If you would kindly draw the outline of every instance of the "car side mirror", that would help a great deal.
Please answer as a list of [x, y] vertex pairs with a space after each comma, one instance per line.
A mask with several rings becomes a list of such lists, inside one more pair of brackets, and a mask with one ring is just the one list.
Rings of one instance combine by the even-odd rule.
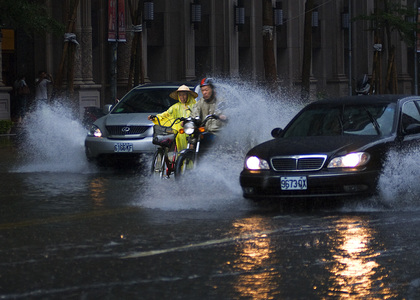
[[416, 134], [420, 133], [420, 124], [411, 124], [407, 126], [404, 130], [405, 134]]
[[283, 129], [281, 128], [275, 128], [271, 131], [271, 135], [273, 138], [277, 138], [280, 137], [280, 136], [283, 131]]
[[105, 114], [109, 114], [113, 106], [112, 104], [107, 104], [105, 105], [104, 106], [103, 111]]

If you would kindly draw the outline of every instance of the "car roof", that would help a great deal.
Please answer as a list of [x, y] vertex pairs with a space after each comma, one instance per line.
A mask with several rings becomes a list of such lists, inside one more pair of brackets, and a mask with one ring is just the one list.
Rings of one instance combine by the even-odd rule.
[[197, 84], [198, 86], [198, 82], [192, 81], [177, 81], [173, 82], [153, 82], [149, 83], [141, 84], [135, 87], [134, 88], [134, 89], [151, 88], [167, 88], [176, 89], [182, 85], [186, 85], [191, 88], [194, 88]]
[[319, 105], [326, 104], [357, 104], [370, 103], [368, 104], [375, 103], [396, 103], [401, 100], [410, 99], [420, 99], [418, 96], [410, 95], [397, 95], [391, 94], [393, 95], [370, 95], [354, 96], [350, 96], [339, 98], [333, 98], [329, 99], [321, 100], [311, 103], [311, 104], [316, 105], [321, 104]]

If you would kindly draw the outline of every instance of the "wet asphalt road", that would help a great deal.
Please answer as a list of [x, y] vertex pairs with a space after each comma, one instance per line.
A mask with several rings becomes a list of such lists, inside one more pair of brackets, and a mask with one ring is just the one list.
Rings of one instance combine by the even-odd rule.
[[390, 208], [373, 201], [349, 204], [343, 207], [323, 208], [309, 210], [298, 207], [257, 206], [244, 200], [241, 196], [236, 171], [226, 177], [219, 175], [191, 179], [178, 185], [171, 181], [156, 182], [138, 168], [110, 169], [98, 169], [84, 161], [86, 168], [68, 171], [62, 168], [43, 170], [37, 163], [25, 162], [12, 143], [3, 142], [0, 146], [0, 299], [343, 299], [420, 299], [420, 217], [417, 201], [403, 202]]

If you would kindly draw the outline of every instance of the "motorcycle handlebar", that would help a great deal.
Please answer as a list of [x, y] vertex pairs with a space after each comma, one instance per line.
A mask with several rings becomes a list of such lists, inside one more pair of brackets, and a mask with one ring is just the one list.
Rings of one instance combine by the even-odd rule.
[[205, 122], [206, 122], [210, 119], [214, 119], [219, 120], [226, 123], [227, 119], [225, 115], [220, 115], [212, 114], [207, 116], [206, 117], [204, 121]]
[[[184, 121], [187, 119], [185, 118], [180, 117], [182, 118], [177, 118], [168, 126], [164, 126], [167, 127], [172, 127], [175, 123]], [[160, 122], [160, 119], [155, 115], [150, 115], [150, 118], [153, 119], [157, 119], [158, 125], [161, 126], [162, 126]]]

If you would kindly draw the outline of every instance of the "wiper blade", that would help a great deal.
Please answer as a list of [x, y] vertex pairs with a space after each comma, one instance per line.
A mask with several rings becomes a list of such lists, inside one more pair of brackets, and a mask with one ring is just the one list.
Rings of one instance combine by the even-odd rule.
[[380, 126], [377, 121], [373, 116], [369, 110], [364, 106], [363, 107], [364, 109], [367, 114], [368, 115], [371, 122], [374, 126], [376, 131], [378, 134], [378, 135], [382, 135], [381, 134]]

